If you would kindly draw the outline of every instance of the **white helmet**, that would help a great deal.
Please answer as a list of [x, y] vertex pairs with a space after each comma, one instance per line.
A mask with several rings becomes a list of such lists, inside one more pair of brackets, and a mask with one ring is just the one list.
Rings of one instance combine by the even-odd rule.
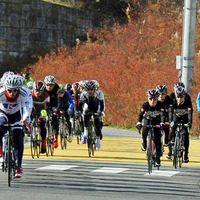
[[55, 77], [51, 75], [49, 75], [45, 77], [44, 82], [46, 84], [54, 84], [56, 81]]
[[96, 80], [91, 80], [94, 82], [95, 86], [95, 88], [99, 88], [99, 82]]
[[1, 83], [4, 84], [4, 82], [7, 76], [10, 75], [14, 75], [14, 72], [10, 71], [8, 71], [4, 73], [1, 79]]
[[5, 80], [4, 83], [4, 85], [7, 89], [20, 88], [23, 86], [23, 77], [18, 75], [8, 75]]
[[33, 82], [29, 81], [27, 84], [27, 88], [30, 90], [34, 89], [33, 88]]

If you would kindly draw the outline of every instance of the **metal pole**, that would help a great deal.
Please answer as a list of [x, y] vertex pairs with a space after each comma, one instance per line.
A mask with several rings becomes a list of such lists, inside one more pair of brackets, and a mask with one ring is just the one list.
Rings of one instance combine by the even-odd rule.
[[194, 60], [195, 40], [195, 36], [196, 16], [196, 0], [185, 0], [184, 3], [184, 13], [183, 30], [182, 49], [182, 62], [181, 67], [182, 73], [181, 80], [185, 85], [186, 92], [190, 92], [193, 83], [194, 75]]

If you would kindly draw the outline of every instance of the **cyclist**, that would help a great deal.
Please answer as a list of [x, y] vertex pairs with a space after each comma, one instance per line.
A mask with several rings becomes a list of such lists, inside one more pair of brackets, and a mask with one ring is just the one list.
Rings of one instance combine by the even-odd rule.
[[74, 103], [72, 97], [69, 92], [65, 90], [65, 86], [61, 84], [59, 84], [59, 87], [60, 89], [58, 93], [58, 103], [57, 105], [58, 111], [60, 110], [64, 111], [64, 115], [66, 119], [67, 124], [69, 128], [69, 136], [68, 141], [71, 142], [72, 142], [73, 137], [72, 134], [72, 126], [70, 120], [70, 116], [74, 115], [73, 114]]
[[[23, 127], [26, 123], [27, 119], [29, 115], [29, 96], [27, 92], [22, 88], [23, 84], [23, 79], [21, 76], [15, 75], [8, 75], [4, 82], [4, 87], [0, 89], [0, 125], [7, 124], [8, 122], [12, 124], [21, 124]], [[17, 160], [17, 165], [16, 174], [15, 176], [20, 179], [23, 174], [22, 164], [23, 152], [24, 145], [23, 140], [23, 134], [22, 127], [17, 127], [13, 128], [13, 137], [15, 148], [15, 152]], [[6, 132], [6, 128], [0, 127], [0, 149], [2, 149], [2, 139], [4, 135]]]
[[[95, 84], [95, 88], [97, 90], [94, 92], [98, 93], [98, 95], [102, 100], [103, 98], [104, 109], [105, 111], [105, 101], [103, 92], [100, 90], [99, 89], [99, 82], [97, 80], [93, 80]], [[103, 118], [101, 118], [100, 122], [101, 126], [101, 130], [103, 126]], [[104, 111], [102, 114], [103, 114], [102, 117], [104, 115]]]
[[200, 91], [197, 96], [196, 102], [198, 115], [198, 123], [199, 137], [200, 135]]
[[[152, 119], [152, 123], [155, 125], [161, 125], [161, 128], [156, 128], [154, 129], [155, 137], [156, 155], [157, 155], [156, 160], [156, 166], [160, 166], [161, 146], [161, 129], [164, 129], [164, 109], [163, 104], [159, 101], [158, 100], [159, 95], [158, 91], [154, 89], [151, 89], [147, 91], [147, 93], [148, 101], [144, 103], [141, 107], [140, 112], [138, 116], [138, 121], [136, 125], [139, 131], [142, 127], [142, 119], [144, 124], [144, 125], [148, 125], [150, 121], [149, 121], [151, 117]], [[148, 127], [144, 127], [142, 133], [143, 142], [141, 146], [142, 151], [146, 151], [147, 145], [147, 137], [149, 129]]]
[[[186, 124], [189, 126], [187, 127], [183, 127], [184, 140], [185, 152], [184, 159], [185, 163], [188, 163], [189, 161], [188, 153], [189, 145], [189, 135], [188, 128], [191, 129], [192, 127], [192, 120], [193, 110], [191, 101], [186, 97], [186, 95], [185, 91], [183, 87], [180, 86], [176, 88], [175, 93], [176, 98], [173, 101], [173, 115], [172, 113], [169, 115], [170, 119], [172, 115], [173, 116], [171, 121], [173, 122], [171, 124], [172, 128], [172, 132], [170, 133], [170, 137], [172, 140], [171, 142], [173, 145], [175, 138], [176, 123], [181, 123]], [[169, 154], [169, 158], [172, 154], [172, 148], [171, 147]]]
[[[174, 85], [174, 92], [171, 93], [170, 96], [173, 100], [174, 99], [176, 98], [175, 91], [178, 87], [183, 87], [185, 90], [185, 86], [184, 83], [180, 82], [176, 82]], [[191, 101], [191, 98], [189, 94], [187, 93], [185, 93], [185, 98], [186, 98]]]
[[[169, 110], [172, 110], [173, 108], [173, 99], [168, 95], [167, 94], [167, 86], [165, 85], [158, 85], [156, 88], [157, 92], [158, 90], [159, 95], [158, 99], [163, 105], [165, 109], [165, 122], [169, 122]], [[169, 125], [165, 125], [164, 129], [165, 135], [165, 146], [169, 146]]]
[[54, 76], [50, 75], [49, 75], [45, 77], [44, 81], [45, 85], [45, 89], [44, 90], [50, 97], [50, 109], [52, 114], [53, 131], [55, 135], [54, 148], [57, 148], [58, 146], [58, 135], [59, 125], [57, 115], [57, 102], [58, 104], [57, 100], [58, 92], [60, 89], [58, 85]]
[[74, 93], [73, 92], [72, 85], [68, 83], [65, 85], [65, 90], [67, 91], [73, 96]]
[[[100, 116], [104, 109], [104, 105], [103, 98], [98, 95], [95, 90], [95, 85], [94, 81], [88, 81], [85, 85], [86, 89], [87, 90], [82, 93], [81, 92], [80, 101], [79, 110], [82, 114], [83, 112], [84, 120], [84, 133], [83, 137], [86, 138], [88, 137], [88, 126], [89, 116], [88, 112], [93, 111], [91, 112], [98, 113]], [[100, 140], [101, 140], [103, 136], [102, 135], [100, 121], [99, 117], [95, 117], [95, 130], [97, 137], [97, 148], [98, 150], [101, 146]]]
[[41, 153], [46, 153], [46, 129], [45, 125], [46, 119], [41, 115], [41, 111], [46, 109], [47, 113], [50, 113], [50, 108], [49, 110], [50, 104], [50, 99], [49, 95], [45, 92], [44, 93], [45, 85], [43, 81], [35, 81], [33, 84], [33, 90], [32, 94], [33, 100], [33, 109], [32, 113], [38, 116], [39, 124], [41, 132], [40, 130], [40, 132], [42, 140], [41, 149]]
[[31, 76], [30, 78], [30, 73], [26, 72], [24, 73], [23, 74], [24, 82], [23, 86], [26, 87], [27, 87], [28, 82], [33, 82], [33, 78]]

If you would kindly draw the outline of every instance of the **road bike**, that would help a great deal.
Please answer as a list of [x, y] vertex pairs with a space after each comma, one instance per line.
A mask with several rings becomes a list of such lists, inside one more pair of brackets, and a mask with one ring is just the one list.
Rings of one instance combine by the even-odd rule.
[[184, 126], [187, 127], [187, 124], [180, 123], [176, 123], [175, 138], [174, 145], [172, 149], [173, 161], [173, 166], [174, 166], [176, 170], [178, 166], [181, 168], [183, 161], [183, 154], [185, 150], [184, 149], [184, 145], [185, 137], [183, 133], [183, 128]]
[[[148, 139], [147, 148], [147, 152], [146, 156], [147, 154], [148, 168], [148, 172], [149, 174], [153, 172], [152, 171], [153, 166], [156, 167], [156, 157], [157, 157], [155, 141], [155, 136], [154, 129], [156, 128], [160, 128], [160, 125], [154, 125], [152, 124], [152, 120], [150, 120], [150, 124], [148, 125], [142, 125], [143, 129], [145, 127], [149, 128], [148, 133]], [[159, 167], [161, 166], [157, 166], [158, 171], [159, 169]]]
[[83, 132], [81, 124], [82, 122], [82, 118], [81, 114], [80, 114], [76, 112], [75, 114], [75, 118], [74, 131], [74, 135], [76, 135], [77, 139], [77, 143], [78, 145], [81, 140], [81, 132]]
[[5, 135], [4, 136], [3, 149], [3, 153], [2, 170], [4, 172], [8, 172], [8, 184], [9, 188], [11, 186], [11, 182], [15, 176], [17, 165], [17, 163], [15, 153], [14, 140], [13, 142], [12, 128], [17, 127], [22, 127], [22, 125], [12, 124], [8, 124], [10, 123], [6, 124], [0, 125], [0, 127], [6, 127], [7, 129], [7, 131]]
[[31, 143], [30, 141], [31, 149], [31, 154], [32, 158], [35, 158], [35, 154], [36, 155], [38, 159], [40, 155], [41, 145], [41, 143], [40, 128], [38, 120], [38, 116], [37, 114], [33, 114], [33, 118], [31, 124]]
[[53, 133], [52, 118], [52, 116], [50, 115], [46, 115], [46, 121], [45, 125], [46, 129], [46, 155], [47, 157], [51, 154], [52, 157], [54, 153], [54, 134], [56, 133]]
[[96, 149], [96, 143], [97, 139], [96, 135], [95, 126], [94, 122], [95, 118], [99, 118], [101, 116], [98, 113], [88, 112], [89, 119], [88, 124], [88, 137], [87, 141], [88, 147], [88, 151], [89, 157], [94, 156], [94, 153]]
[[60, 111], [59, 118], [59, 133], [60, 137], [61, 149], [63, 150], [67, 148], [67, 136], [69, 135], [69, 131], [66, 120], [64, 114], [64, 112], [62, 111]]

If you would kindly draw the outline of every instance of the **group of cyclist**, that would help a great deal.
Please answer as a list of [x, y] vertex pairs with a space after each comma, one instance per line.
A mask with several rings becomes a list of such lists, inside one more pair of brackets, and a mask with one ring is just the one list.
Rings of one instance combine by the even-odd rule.
[[150, 129], [146, 126], [150, 123], [154, 125], [160, 125], [160, 128], [154, 128], [154, 140], [156, 148], [156, 161], [155, 165], [159, 167], [161, 162], [160, 159], [163, 153], [162, 150], [162, 144], [161, 137], [163, 132], [165, 133], [164, 146], [168, 146], [169, 150], [167, 157], [171, 161], [172, 154], [172, 150], [175, 139], [176, 124], [179, 123], [187, 124], [187, 126], [183, 127], [184, 143], [185, 151], [184, 158], [184, 162], [187, 163], [189, 162], [188, 152], [189, 146], [189, 131], [192, 126], [192, 119], [193, 109], [191, 99], [189, 95], [185, 91], [185, 86], [182, 82], [178, 82], [174, 84], [174, 91], [169, 96], [167, 93], [167, 85], [158, 85], [155, 89], [151, 89], [147, 91], [147, 95], [148, 99], [141, 107], [138, 117], [138, 121], [136, 126], [139, 131], [143, 127], [142, 133], [142, 137], [143, 141], [141, 147], [142, 151], [146, 151], [147, 147], [147, 138], [149, 130]]
[[[105, 108], [105, 104], [103, 92], [99, 88], [99, 82], [95, 80], [79, 81], [72, 84], [61, 85], [56, 83], [56, 78], [51, 75], [46, 76], [43, 81], [39, 80], [33, 81], [28, 72], [25, 73], [21, 76], [9, 71], [4, 73], [1, 79], [0, 100], [0, 158], [2, 157], [3, 151], [3, 138], [7, 129], [3, 125], [8, 123], [21, 125], [21, 127], [13, 127], [13, 140], [15, 147], [15, 151], [17, 163], [16, 177], [20, 178], [23, 174], [22, 162], [24, 145], [23, 142], [24, 133], [23, 126], [26, 127], [26, 131], [30, 130], [31, 120], [37, 116], [42, 141], [41, 144], [41, 153], [46, 153], [46, 134], [47, 132], [45, 124], [47, 118], [41, 113], [45, 111], [46, 115], [51, 117], [52, 121], [53, 133], [55, 136], [53, 147], [57, 149], [58, 145], [59, 122], [58, 117], [60, 112], [63, 112], [64, 114], [69, 131], [68, 142], [72, 142], [73, 136], [71, 118], [74, 116], [81, 116], [82, 119], [80, 123], [81, 125], [82, 134], [81, 142], [85, 144], [88, 134], [88, 117], [91, 112], [102, 115]], [[102, 131], [103, 123], [98, 116], [95, 120], [95, 130], [97, 138], [96, 146], [98, 150], [101, 146], [100, 140], [103, 138]]]

